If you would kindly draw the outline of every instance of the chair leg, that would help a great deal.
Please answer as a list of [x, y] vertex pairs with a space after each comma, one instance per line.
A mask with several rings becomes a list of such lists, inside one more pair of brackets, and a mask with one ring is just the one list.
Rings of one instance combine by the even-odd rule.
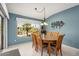
[[43, 56], [43, 47], [41, 51], [41, 56]]
[[62, 55], [62, 49], [60, 49], [61, 57]]
[[32, 44], [32, 49], [34, 46], [34, 44]]
[[39, 47], [35, 46], [35, 51], [38, 52], [38, 48]]
[[37, 53], [37, 48], [35, 46], [35, 50]]
[[56, 53], [56, 57], [58, 54], [57, 53], [59, 52], [55, 51]]
[[56, 50], [56, 55], [57, 57], [60, 51], [58, 50]]

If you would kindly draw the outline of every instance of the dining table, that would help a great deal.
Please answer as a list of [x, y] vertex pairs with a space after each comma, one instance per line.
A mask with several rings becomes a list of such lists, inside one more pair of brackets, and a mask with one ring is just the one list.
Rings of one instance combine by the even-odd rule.
[[41, 37], [42, 39], [42, 43], [47, 43], [48, 44], [47, 48], [47, 52], [50, 57], [51, 54], [51, 44], [55, 43], [57, 40], [58, 39], [53, 39], [53, 37], [47, 37], [43, 35]]

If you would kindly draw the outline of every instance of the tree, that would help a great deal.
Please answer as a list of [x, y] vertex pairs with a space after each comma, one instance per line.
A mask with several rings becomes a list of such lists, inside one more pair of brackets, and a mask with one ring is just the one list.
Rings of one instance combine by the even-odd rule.
[[26, 31], [27, 37], [28, 35], [28, 33], [31, 29], [31, 24], [27, 24], [29, 23], [23, 25], [23, 30]]

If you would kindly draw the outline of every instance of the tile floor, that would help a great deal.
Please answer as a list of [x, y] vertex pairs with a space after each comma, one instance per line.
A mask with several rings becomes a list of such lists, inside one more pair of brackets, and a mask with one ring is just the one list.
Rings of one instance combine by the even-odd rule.
[[[16, 45], [10, 46], [6, 49], [5, 49], [1, 52], [5, 52], [15, 49], [19, 49], [19, 51], [22, 57], [23, 56], [41, 56], [40, 50], [39, 52], [37, 52], [35, 51], [33, 47], [32, 49], [32, 42], [27, 42], [29, 43], [25, 43]], [[79, 49], [74, 48], [64, 45], [62, 46], [63, 56], [79, 56]], [[48, 56], [47, 52], [48, 51], [44, 50], [44, 54], [42, 55], [47, 56]], [[55, 56], [56, 55], [52, 52], [51, 56]]]

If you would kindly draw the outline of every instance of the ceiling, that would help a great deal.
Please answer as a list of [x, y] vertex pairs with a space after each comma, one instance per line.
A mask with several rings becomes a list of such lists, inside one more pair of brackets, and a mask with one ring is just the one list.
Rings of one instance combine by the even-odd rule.
[[54, 14], [62, 11], [75, 6], [78, 5], [79, 5], [79, 4], [75, 3], [7, 3], [6, 6], [7, 4], [7, 8], [10, 13], [13, 13], [22, 15], [34, 18], [39, 19], [43, 19], [44, 17], [43, 11], [42, 13], [39, 13], [34, 10], [36, 9], [34, 8], [38, 8], [40, 10], [45, 7], [46, 12], [45, 17], [47, 18]]

